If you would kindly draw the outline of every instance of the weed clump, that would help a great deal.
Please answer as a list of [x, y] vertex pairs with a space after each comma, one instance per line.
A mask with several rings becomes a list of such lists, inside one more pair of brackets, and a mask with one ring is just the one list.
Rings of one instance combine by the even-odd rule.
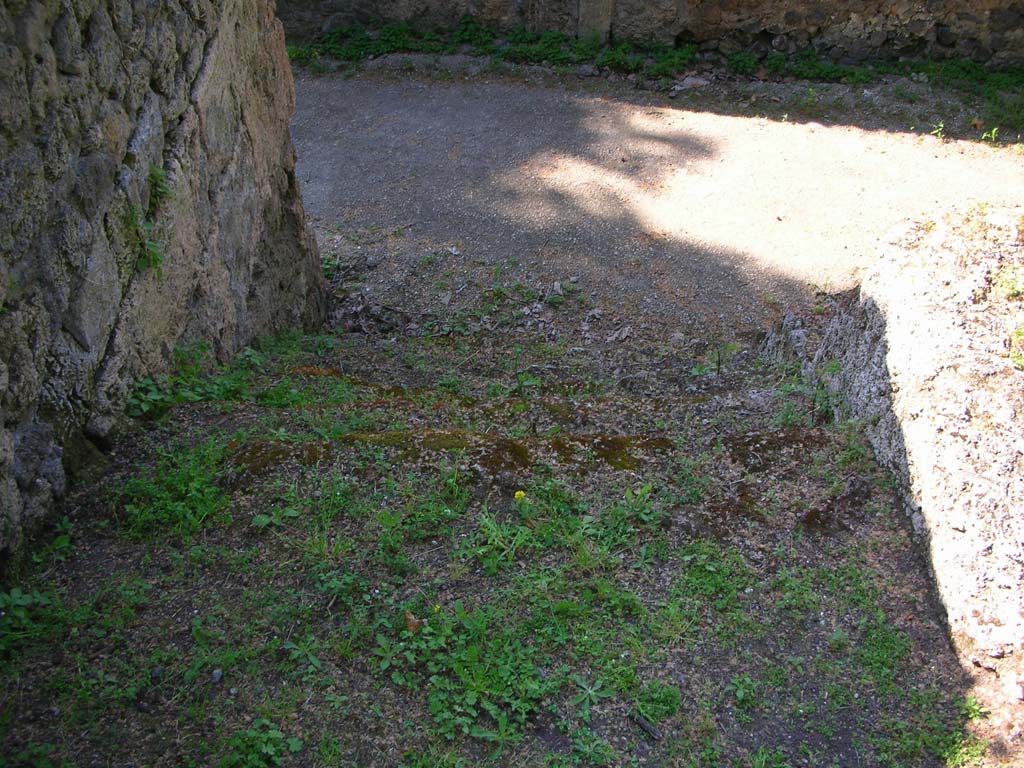
[[205, 525], [220, 519], [228, 498], [216, 482], [227, 450], [219, 440], [212, 440], [187, 450], [170, 449], [162, 452], [153, 471], [135, 476], [125, 483], [119, 495], [123, 503], [123, 514], [128, 531], [133, 537], [142, 538], [164, 535], [169, 531], [185, 538], [201, 530]]

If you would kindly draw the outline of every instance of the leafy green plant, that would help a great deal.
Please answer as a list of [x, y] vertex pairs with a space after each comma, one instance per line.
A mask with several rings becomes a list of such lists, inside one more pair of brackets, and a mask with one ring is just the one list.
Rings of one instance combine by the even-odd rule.
[[410, 490], [405, 507], [402, 524], [410, 541], [420, 541], [439, 534], [448, 526], [465, 512], [470, 498], [470, 489], [465, 483], [464, 474], [456, 467], [443, 470], [437, 487], [426, 494]]
[[452, 614], [436, 613], [415, 632], [405, 627], [398, 642], [379, 634], [378, 645], [382, 669], [393, 669], [392, 680], [399, 684], [426, 688], [429, 710], [441, 733], [450, 739], [459, 733], [489, 740], [485, 734], [499, 732], [509, 735], [520, 730], [528, 718], [537, 712], [545, 695], [561, 684], [556, 676], [544, 677], [539, 670], [537, 649], [526, 643], [512, 627], [501, 626], [491, 608], [468, 611], [457, 601]]
[[582, 720], [589, 723], [591, 718], [591, 707], [597, 705], [602, 698], [610, 698], [615, 694], [604, 688], [603, 682], [599, 679], [591, 683], [581, 676], [575, 675], [571, 678], [579, 689], [579, 693], [570, 699], [570, 703], [579, 708], [579, 715]]
[[251, 526], [260, 529], [275, 527], [279, 528], [284, 526], [288, 520], [300, 517], [302, 513], [301, 510], [293, 506], [283, 505], [276, 505], [269, 514], [258, 514], [254, 515], [251, 521]]
[[312, 403], [315, 399], [314, 394], [300, 384], [289, 379], [283, 379], [263, 391], [257, 396], [256, 400], [259, 405], [270, 408], [292, 408]]
[[161, 205], [171, 195], [171, 188], [168, 181], [166, 172], [163, 167], [154, 164], [150, 164], [148, 174], [148, 178], [150, 189], [149, 205], [147, 213], [151, 221]]
[[129, 231], [135, 239], [137, 252], [136, 267], [141, 270], [153, 269], [159, 278], [164, 257], [163, 246], [156, 234], [157, 226], [155, 221], [147, 215], [143, 215], [142, 211], [136, 206], [130, 205], [127, 210], [126, 224]]
[[1010, 345], [1009, 358], [1014, 367], [1020, 370], [1024, 370], [1024, 323], [1017, 326], [1011, 334], [1010, 339]]
[[677, 501], [682, 504], [697, 504], [701, 502], [710, 487], [710, 479], [697, 473], [698, 463], [686, 458], [681, 458], [677, 463], [678, 469], [674, 476], [674, 480]]
[[[1011, 92], [1005, 92], [993, 89], [989, 89], [986, 94], [986, 114], [990, 122], [1010, 131], [1024, 131], [1024, 96], [1019, 95], [1019, 87], [1016, 95]], [[996, 138], [997, 133], [992, 133], [992, 141]], [[997, 131], [998, 127], [992, 130]]]
[[969, 722], [975, 722], [985, 718], [991, 713], [972, 695], [968, 695], [959, 701], [957, 705], [962, 717]]
[[263, 718], [254, 721], [251, 727], [243, 731], [236, 732], [227, 743], [225, 756], [218, 763], [219, 768], [275, 768], [284, 764], [287, 755], [301, 752], [304, 743], [299, 739], [286, 737], [281, 729], [275, 723]]
[[1018, 264], [1004, 264], [999, 269], [993, 282], [996, 295], [1008, 301], [1019, 301], [1024, 300], [1024, 265]]
[[910, 691], [907, 698], [908, 712], [903, 718], [883, 721], [879, 733], [871, 739], [879, 759], [879, 763], [887, 768], [896, 768], [921, 762], [923, 758], [930, 756], [949, 768], [964, 768], [977, 765], [987, 750], [987, 744], [962, 730], [957, 723], [943, 716], [943, 694], [935, 688]]
[[324, 648], [314, 635], [310, 634], [298, 641], [286, 641], [281, 648], [288, 652], [288, 657], [307, 678], [323, 671], [323, 663], [319, 657]]
[[51, 597], [36, 590], [24, 591], [18, 587], [14, 587], [7, 592], [0, 592], [0, 659], [6, 659], [20, 646], [25, 642], [43, 635], [51, 624], [50, 611], [55, 607]]
[[149, 377], [145, 377], [136, 381], [132, 392], [127, 403], [126, 412], [131, 416], [137, 418], [151, 417], [163, 413], [176, 402], [174, 397], [170, 394], [155, 380]]
[[742, 75], [749, 75], [754, 73], [759, 63], [757, 55], [751, 52], [741, 51], [733, 54], [728, 57], [728, 63], [731, 69], [735, 72]]
[[590, 766], [607, 766], [612, 764], [616, 757], [615, 752], [607, 742], [601, 739], [588, 729], [582, 728], [572, 733], [572, 743], [573, 747], [572, 756], [575, 763]]
[[696, 45], [684, 45], [677, 48], [655, 48], [650, 52], [654, 62], [645, 68], [645, 74], [653, 78], [674, 77], [691, 65], [696, 57], [697, 49]]
[[627, 74], [640, 72], [644, 67], [644, 57], [627, 44], [623, 43], [612, 47], [605, 47], [594, 57], [594, 66], [607, 68], [613, 71]]
[[721, 376], [722, 371], [740, 348], [738, 344], [715, 340], [709, 343], [705, 352], [691, 370], [692, 375], [705, 375], [714, 370], [716, 375]]
[[262, 366], [264, 362], [263, 357], [256, 351], [247, 347], [238, 354], [229, 368], [212, 366], [210, 346], [202, 342], [175, 349], [175, 372], [172, 376], [148, 377], [137, 380], [126, 407], [126, 413], [135, 418], [156, 418], [162, 415], [172, 406], [181, 403], [224, 400], [243, 400], [250, 398], [249, 385], [253, 371]]
[[634, 490], [627, 487], [623, 501], [629, 513], [642, 527], [658, 527], [666, 518], [669, 512], [652, 497], [653, 484], [646, 484]]
[[331, 603], [338, 602], [343, 606], [351, 608], [369, 592], [369, 582], [361, 574], [332, 570], [319, 573], [316, 580], [316, 586], [319, 591], [330, 597]]
[[785, 429], [795, 427], [808, 426], [810, 419], [809, 411], [813, 410], [815, 406], [813, 402], [808, 405], [801, 401], [807, 396], [807, 389], [803, 384], [784, 384], [779, 390], [781, 398], [781, 405], [771, 424], [777, 429]]
[[808, 616], [818, 609], [821, 600], [816, 587], [810, 576], [794, 569], [784, 569], [780, 575], [773, 580], [772, 587], [780, 593], [779, 606], [794, 618]]
[[518, 522], [504, 522], [485, 509], [481, 511], [478, 532], [473, 541], [471, 552], [481, 563], [486, 574], [493, 576], [513, 563], [521, 550], [535, 545], [534, 536], [531, 529]]
[[682, 702], [682, 696], [678, 687], [659, 680], [655, 680], [643, 686], [636, 694], [635, 705], [637, 712], [650, 721], [656, 723], [661, 722], [674, 716], [679, 712]]
[[846, 651], [849, 646], [850, 640], [849, 634], [841, 628], [836, 628], [829, 636], [826, 641], [830, 650], [836, 653], [841, 653]]
[[784, 751], [780, 749], [771, 749], [762, 746], [748, 756], [748, 763], [750, 768], [790, 768], [790, 764], [787, 760]]
[[810, 115], [818, 115], [820, 108], [820, 102], [818, 90], [812, 87], [808, 87], [805, 91], [799, 102], [799, 107], [806, 113]]
[[160, 452], [155, 468], [129, 479], [123, 486], [118, 494], [129, 535], [142, 538], [166, 535], [167, 530], [182, 536], [190, 536], [211, 522], [221, 519], [228, 499], [217, 483], [225, 453], [225, 447], [214, 438], [204, 443], [186, 450], [167, 450]]
[[738, 708], [745, 711], [749, 711], [755, 707], [758, 694], [761, 688], [761, 683], [757, 680], [753, 679], [748, 673], [743, 673], [732, 678], [726, 687], [732, 694]]
[[450, 33], [448, 41], [451, 46], [471, 45], [477, 54], [493, 52], [494, 48], [495, 32], [480, 25], [472, 16], [467, 14], [461, 17], [454, 29]]
[[836, 455], [836, 463], [842, 468], [859, 468], [863, 470], [871, 459], [871, 453], [864, 436], [861, 424], [854, 420], [846, 420], [839, 425], [842, 443], [842, 447]]
[[127, 212], [127, 228], [137, 241], [137, 249], [136, 266], [140, 271], [153, 270], [159, 278], [162, 274], [161, 269], [165, 259], [165, 246], [157, 234], [156, 215], [161, 205], [172, 194], [164, 168], [151, 163], [148, 170], [149, 194], [148, 208], [144, 212], [134, 205], [129, 205]]
[[50, 542], [32, 555], [33, 563], [42, 564], [50, 560], [57, 562], [64, 562], [73, 546], [73, 528], [69, 516], [64, 516], [56, 525], [56, 531]]
[[736, 551], [722, 547], [716, 543], [708, 540], [698, 540], [679, 550], [682, 566], [676, 591], [682, 597], [697, 596], [712, 600], [716, 610], [724, 610], [733, 607], [737, 602], [739, 593], [753, 582], [753, 578], [741, 555]]

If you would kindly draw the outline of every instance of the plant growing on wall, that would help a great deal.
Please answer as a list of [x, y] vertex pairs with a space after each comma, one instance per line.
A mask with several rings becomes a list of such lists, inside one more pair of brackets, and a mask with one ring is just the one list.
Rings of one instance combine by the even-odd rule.
[[144, 214], [134, 204], [128, 208], [129, 228], [135, 233], [138, 243], [138, 256], [135, 264], [139, 270], [154, 269], [158, 277], [162, 276], [160, 269], [164, 260], [164, 248], [157, 234], [156, 216], [162, 204], [172, 194], [165, 170], [160, 166], [150, 164], [148, 174], [150, 192], [148, 205]]

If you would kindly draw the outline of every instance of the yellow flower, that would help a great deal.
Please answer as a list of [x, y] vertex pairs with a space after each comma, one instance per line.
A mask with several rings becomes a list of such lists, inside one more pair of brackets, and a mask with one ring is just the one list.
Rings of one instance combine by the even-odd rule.
[[434, 609], [434, 613], [438, 613], [440, 611], [441, 607], [439, 604], [435, 604]]
[[517, 490], [514, 495], [515, 502], [520, 502], [524, 500], [526, 496], [525, 492], [521, 490]]

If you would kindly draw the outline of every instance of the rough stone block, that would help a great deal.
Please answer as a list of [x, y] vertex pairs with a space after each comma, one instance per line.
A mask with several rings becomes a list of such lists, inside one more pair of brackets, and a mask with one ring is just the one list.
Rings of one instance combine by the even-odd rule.
[[[0, 302], [0, 559], [52, 508], [66, 486], [62, 446], [108, 440], [135, 378], [164, 371], [176, 345], [204, 339], [224, 358], [258, 335], [300, 326], [313, 327], [321, 320], [323, 295], [316, 249], [305, 225], [288, 125], [294, 104], [291, 76], [281, 27], [270, 0], [229, 0], [186, 4], [99, 0], [87, 4], [41, 0], [0, 7], [0, 137], [8, 148], [0, 158]], [[171, 184], [171, 196], [156, 207], [150, 189], [150, 166], [162, 166]], [[160, 270], [139, 267], [142, 237], [157, 238], [164, 260]]]

